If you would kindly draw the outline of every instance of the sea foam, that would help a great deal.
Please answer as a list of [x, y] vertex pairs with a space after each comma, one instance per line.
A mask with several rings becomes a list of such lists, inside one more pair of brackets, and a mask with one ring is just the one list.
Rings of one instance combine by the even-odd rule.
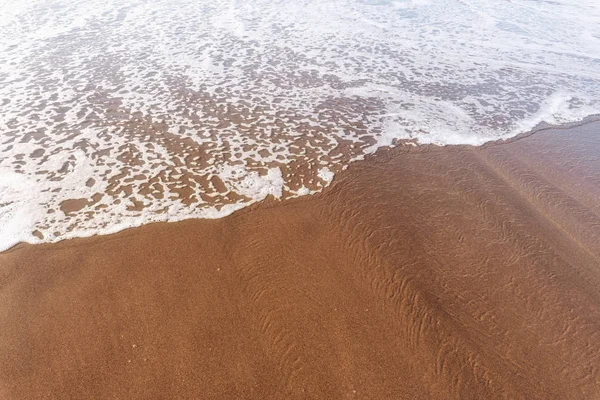
[[557, 124], [579, 120], [600, 111], [600, 4], [595, 0], [532, 1], [528, 0], [281, 0], [277, 1], [193, 0], [81, 0], [4, 0], [0, 5], [0, 251], [20, 242], [39, 243], [112, 232], [155, 221], [176, 221], [188, 218], [220, 218], [270, 195], [282, 199], [316, 193], [349, 163], [401, 139], [422, 143], [478, 145], [527, 131], [542, 122]]

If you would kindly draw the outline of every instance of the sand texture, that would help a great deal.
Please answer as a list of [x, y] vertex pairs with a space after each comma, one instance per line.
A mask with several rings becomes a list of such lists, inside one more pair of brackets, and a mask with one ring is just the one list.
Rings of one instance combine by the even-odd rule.
[[481, 147], [399, 147], [354, 164], [320, 195], [281, 202], [268, 201], [219, 220], [192, 220], [179, 223], [149, 225], [113, 235], [71, 240], [49, 245], [20, 245], [0, 255], [0, 399], [543, 399], [600, 399], [600, 124], [594, 123], [577, 128], [548, 130], [505, 144], [492, 144]]

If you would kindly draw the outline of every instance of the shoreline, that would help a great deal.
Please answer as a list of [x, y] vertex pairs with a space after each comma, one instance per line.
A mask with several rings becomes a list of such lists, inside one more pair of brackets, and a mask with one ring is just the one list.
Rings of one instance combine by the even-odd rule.
[[[533, 129], [529, 131], [518, 134], [507, 139], [500, 139], [487, 142], [481, 145], [455, 144], [440, 145], [436, 144], [415, 144], [413, 140], [401, 140], [394, 145], [386, 147], [382, 147], [372, 154], [368, 154], [361, 160], [353, 161], [335, 175], [334, 182], [341, 178], [353, 164], [358, 163], [371, 162], [381, 157], [388, 157], [383, 155], [390, 153], [397, 155], [415, 149], [426, 149], [430, 147], [456, 147], [481, 148], [512, 143], [536, 134], [549, 130], [571, 130], [600, 122], [600, 114], [593, 114], [579, 121], [559, 125], [539, 124]], [[189, 220], [206, 220], [227, 218], [234, 214], [246, 209], [250, 209], [266, 202], [285, 202], [308, 196], [313, 196], [322, 193], [332, 185], [331, 183], [320, 191], [289, 199], [279, 200], [275, 200], [268, 195], [267, 198], [250, 203], [237, 208], [237, 204], [231, 204], [233, 211], [228, 211], [222, 216], [213, 218], [209, 217], [185, 216], [171, 220], [148, 222], [141, 222], [140, 224], [115, 230], [114, 227], [106, 228], [100, 233], [94, 233], [87, 235], [68, 237], [55, 241], [35, 243], [27, 242], [20, 242], [0, 252], [0, 255], [25, 246], [30, 246], [54, 244], [66, 241], [112, 235], [131, 229], [137, 229], [146, 225], [178, 223]]]
[[148, 224], [114, 234], [36, 245], [20, 244], [0, 254], [0, 324], [7, 328], [0, 333], [0, 398], [31, 398], [333, 398], [414, 399], [482, 398], [579, 399], [600, 396], [600, 268], [600, 123], [596, 120], [576, 127], [547, 129], [500, 144], [489, 143], [482, 146], [400, 146], [380, 151], [350, 165], [321, 193], [283, 201], [265, 200], [220, 219]]

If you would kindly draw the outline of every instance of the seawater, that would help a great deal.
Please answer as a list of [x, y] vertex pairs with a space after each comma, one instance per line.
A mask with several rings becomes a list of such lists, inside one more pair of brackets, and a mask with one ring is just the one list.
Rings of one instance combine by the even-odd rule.
[[283, 199], [313, 193], [323, 188], [349, 163], [403, 138], [419, 143], [477, 145], [530, 130], [541, 122], [556, 124], [575, 121], [600, 112], [600, 3], [596, 0], [327, 0], [80, 0], [3, 0], [0, 4], [0, 251], [20, 242], [39, 243], [112, 232], [154, 221], [175, 221], [187, 218], [219, 218], [270, 195]]

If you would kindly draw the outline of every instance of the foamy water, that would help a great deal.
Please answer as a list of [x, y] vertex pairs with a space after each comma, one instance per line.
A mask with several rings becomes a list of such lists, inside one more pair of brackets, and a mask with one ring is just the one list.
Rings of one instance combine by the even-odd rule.
[[478, 144], [527, 131], [543, 121], [553, 124], [574, 121], [600, 112], [600, 3], [596, 0], [529, 1], [523, 0], [417, 0], [409, 1], [327, 0], [234, 1], [216, 0], [79, 0], [4, 0], [0, 2], [0, 251], [22, 241], [36, 243], [112, 232], [154, 221], [174, 221], [192, 217], [219, 218], [270, 195], [283, 199], [313, 193], [326, 186], [345, 165], [401, 138], [421, 143]]

